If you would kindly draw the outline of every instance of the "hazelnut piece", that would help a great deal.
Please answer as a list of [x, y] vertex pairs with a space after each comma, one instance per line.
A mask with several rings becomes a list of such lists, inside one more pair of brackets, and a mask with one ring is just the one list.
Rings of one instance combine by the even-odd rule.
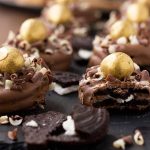
[[144, 145], [144, 138], [141, 132], [139, 132], [141, 131], [137, 129], [137, 131], [136, 129], [133, 137], [136, 144], [141, 146]]
[[139, 3], [147, 5], [150, 7], [150, 0], [138, 0]]
[[110, 34], [111, 38], [116, 39], [122, 37], [129, 37], [131, 35], [135, 35], [136, 33], [136, 29], [133, 24], [134, 23], [132, 23], [129, 21], [125, 19], [121, 20], [120, 20], [114, 23], [111, 28], [110, 30]]
[[127, 10], [127, 17], [130, 21], [137, 22], [141, 22], [146, 21], [149, 17], [149, 10], [147, 6], [143, 4], [139, 3], [134, 3], [130, 5]]
[[0, 116], [0, 125], [4, 124], [8, 124], [9, 123], [8, 118], [8, 116]]
[[70, 21], [72, 17], [72, 14], [70, 10], [66, 5], [62, 4], [55, 4], [49, 8], [47, 15], [49, 21], [55, 24], [61, 24], [66, 23]]
[[11, 131], [8, 131], [8, 137], [9, 139], [15, 141], [13, 140], [17, 140], [17, 133], [18, 129], [16, 128]]
[[68, 4], [72, 3], [73, 2], [75, 1], [73, 0], [56, 0], [57, 3]]
[[9, 73], [13, 73], [17, 71], [23, 67], [24, 65], [24, 60], [23, 56], [19, 50], [13, 47], [9, 47], [8, 46], [0, 48], [0, 57], [1, 55], [0, 64], [0, 72], [2, 73], [6, 72]]
[[34, 42], [38, 41], [43, 40], [47, 37], [47, 29], [43, 22], [41, 20], [35, 19], [29, 19], [25, 20], [22, 24], [20, 28], [20, 34], [22, 39], [27, 41], [31, 43]]
[[101, 70], [104, 76], [107, 77], [109, 75], [111, 75], [119, 79], [122, 79], [129, 76], [133, 73], [134, 69], [134, 64], [132, 60], [127, 54], [120, 52], [115, 52], [117, 53], [113, 53], [104, 58], [100, 65]]
[[22, 123], [23, 119], [23, 118], [17, 115], [9, 117], [9, 121], [11, 125], [16, 126], [18, 126]]

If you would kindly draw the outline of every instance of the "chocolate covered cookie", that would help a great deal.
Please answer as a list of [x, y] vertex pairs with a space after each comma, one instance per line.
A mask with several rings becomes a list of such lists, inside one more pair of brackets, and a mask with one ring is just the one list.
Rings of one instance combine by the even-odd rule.
[[39, 149], [44, 147], [48, 147], [48, 145], [61, 144], [65, 146], [76, 145], [82, 145], [87, 144], [96, 143], [101, 140], [107, 134], [109, 118], [109, 115], [107, 111], [103, 109], [99, 109], [87, 107], [85, 106], [77, 105], [73, 110], [70, 117], [63, 114], [56, 112], [54, 112], [50, 111], [43, 114], [29, 116], [25, 117], [25, 121], [23, 124], [23, 130], [25, 138], [25, 141], [31, 149], [35, 149], [35, 148]]
[[81, 101], [81, 103], [90, 106], [105, 108], [112, 109], [118, 109], [123, 110], [121, 109], [134, 110], [139, 110], [137, 111], [145, 110], [150, 108], [150, 77], [148, 71], [144, 70], [142, 71], [141, 72], [139, 67], [133, 63], [132, 59], [124, 53], [118, 52], [119, 53], [114, 53], [109, 55], [102, 61], [100, 66], [94, 66], [90, 68], [88, 68], [83, 78], [80, 82], [79, 87], [79, 97]]
[[[70, 40], [73, 48], [74, 50], [85, 49], [91, 50], [93, 37], [95, 33], [98, 29], [97, 30], [95, 25], [96, 21], [96, 18], [93, 22], [94, 16], [90, 13], [87, 12], [83, 14], [86, 14], [86, 18], [84, 15], [75, 15], [74, 12], [78, 12], [77, 13], [80, 11], [77, 11], [78, 7], [75, 7], [77, 6], [73, 4], [73, 5], [70, 9], [71, 2], [66, 4], [65, 0], [61, 2], [57, 1], [59, 2], [54, 2], [50, 3], [48, 7], [43, 10], [42, 16], [49, 26], [49, 28], [59, 36], [66, 38]], [[88, 13], [93, 17], [89, 17]], [[91, 19], [92, 19], [92, 21], [88, 21]], [[87, 17], [87, 15], [88, 16], [88, 20]]]
[[33, 58], [37, 58], [42, 57], [45, 61], [49, 67], [50, 69], [59, 71], [61, 70], [65, 70], [69, 69], [72, 58], [73, 51], [72, 46], [71, 46], [69, 41], [63, 38], [59, 38], [56, 34], [52, 34], [48, 33], [48, 30], [46, 26], [41, 20], [35, 19], [29, 19], [22, 23], [20, 30], [20, 31], [16, 36], [15, 34], [11, 32], [8, 37], [8, 39], [6, 42], [7, 45], [11, 45], [20, 49], [23, 53], [27, 53], [29, 55]]
[[30, 57], [24, 55], [24, 57], [22, 54], [19, 50], [13, 47], [7, 46], [8, 47], [4, 47], [0, 48], [0, 92], [0, 114], [12, 112], [25, 109], [31, 108], [39, 104], [44, 104], [45, 102], [45, 95], [48, 90], [50, 85], [52, 81], [52, 76], [51, 72], [47, 67], [44, 62], [41, 58], [32, 60]]
[[149, 37], [150, 29], [150, 21], [148, 20], [144, 22], [140, 23], [135, 27], [134, 24], [129, 21], [125, 20], [120, 20], [118, 21], [112, 26], [110, 34], [104, 37], [96, 36], [96, 37], [93, 43], [93, 54], [90, 59], [89, 64], [89, 66], [92, 66], [97, 65], [108, 55], [112, 53], [121, 51], [122, 52], [126, 53], [132, 57], [135, 62], [143, 68], [149, 70], [148, 64], [149, 66], [149, 60], [150, 36]]

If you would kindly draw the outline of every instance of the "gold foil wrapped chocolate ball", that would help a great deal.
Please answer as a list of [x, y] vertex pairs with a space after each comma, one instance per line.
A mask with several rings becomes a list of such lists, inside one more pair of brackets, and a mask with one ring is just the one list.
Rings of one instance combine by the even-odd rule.
[[41, 20], [35, 19], [29, 19], [25, 21], [24, 21], [21, 26], [20, 30], [20, 34], [22, 39], [27, 41], [31, 43], [34, 42], [38, 41], [43, 40], [47, 37], [47, 29], [43, 22]]
[[72, 14], [69, 8], [67, 8], [69, 7], [63, 4], [54, 4], [54, 5], [50, 7], [47, 13], [47, 19], [51, 22], [55, 24], [63, 24], [69, 22], [72, 18]]
[[76, 0], [56, 0], [57, 3], [66, 4], [70, 4], [74, 2]]
[[104, 76], [107, 77], [109, 75], [111, 75], [119, 79], [122, 79], [129, 76], [133, 73], [134, 69], [134, 64], [132, 60], [127, 54], [120, 52], [115, 52], [117, 53], [113, 53], [104, 58], [100, 65], [101, 70]]
[[150, 16], [149, 12], [149, 8], [147, 7], [148, 6], [140, 3], [134, 3], [130, 5], [127, 10], [127, 17], [130, 21], [137, 22], [141, 22], [146, 21], [149, 17]]
[[3, 73], [14, 73], [19, 70], [24, 66], [24, 60], [23, 56], [19, 50], [15, 48], [11, 47], [4, 47], [0, 48], [0, 72]]
[[133, 23], [125, 19], [124, 20], [120, 20], [114, 23], [111, 28], [110, 30], [110, 34], [111, 38], [116, 39], [122, 37], [129, 37], [131, 35], [135, 35], [136, 33], [136, 29], [133, 24]]
[[139, 3], [147, 5], [150, 7], [150, 0], [138, 0]]

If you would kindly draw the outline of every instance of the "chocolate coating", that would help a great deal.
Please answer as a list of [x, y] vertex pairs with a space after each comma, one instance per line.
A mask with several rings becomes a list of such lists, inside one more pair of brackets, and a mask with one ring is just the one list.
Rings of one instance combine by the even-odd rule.
[[[1, 74], [1, 79], [0, 77], [1, 84], [0, 89], [0, 114], [17, 111], [30, 108], [37, 105], [38, 104], [44, 104], [45, 102], [45, 95], [46, 93], [49, 89], [49, 84], [51, 84], [52, 80], [52, 76], [50, 71], [45, 68], [46, 72], [43, 74], [42, 75], [41, 70], [37, 71], [33, 70], [34, 66], [28, 66], [30, 67], [25, 67], [13, 74], [9, 74], [7, 73]], [[9, 88], [11, 89], [7, 89], [6, 86], [6, 80], [8, 80], [12, 82], [12, 84]], [[37, 65], [41, 65], [41, 68], [44, 67], [42, 64], [38, 64], [37, 62], [33, 62]], [[35, 75], [38, 76], [35, 80]]]
[[110, 75], [105, 78], [104, 78], [99, 70], [99, 66], [95, 66], [88, 69], [87, 70], [83, 78], [80, 82], [79, 87], [79, 97], [81, 101], [82, 104], [90, 106], [105, 108], [114, 109], [118, 109], [143, 110], [150, 108], [150, 79], [148, 71], [145, 70], [141, 72], [139, 71], [135, 72], [129, 77], [123, 80], [120, 80]]

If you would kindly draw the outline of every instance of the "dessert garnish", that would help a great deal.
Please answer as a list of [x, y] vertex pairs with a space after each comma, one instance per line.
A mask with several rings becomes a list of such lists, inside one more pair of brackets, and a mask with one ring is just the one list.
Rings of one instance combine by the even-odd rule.
[[121, 52], [116, 52], [118, 53], [113, 53], [104, 58], [100, 65], [101, 70], [104, 76], [107, 77], [109, 75], [111, 75], [119, 79], [122, 79], [128, 77], [133, 73], [134, 69], [134, 64], [131, 58], [126, 54]]
[[11, 131], [8, 131], [8, 137], [9, 139], [14, 141], [17, 140], [17, 135], [18, 129], [16, 128]]
[[113, 147], [117, 149], [120, 149], [125, 150], [127, 145], [132, 145], [133, 143], [132, 135], [126, 135], [128, 136], [123, 136], [123, 137], [118, 139], [113, 142]]
[[22, 123], [23, 119], [24, 118], [18, 115], [13, 115], [15, 116], [10, 116], [9, 119], [9, 123], [14, 126], [18, 126]]
[[23, 67], [24, 65], [24, 61], [25, 63], [23, 56], [19, 50], [13, 47], [5, 46], [7, 47], [4, 47], [0, 48], [0, 72], [3, 73], [7, 72], [8, 73], [13, 73], [17, 71]]
[[32, 19], [28, 19], [23, 22], [20, 28], [20, 35], [22, 39], [28, 41], [30, 43], [32, 43], [37, 41], [41, 41], [45, 39], [46, 39], [47, 35], [48, 37], [47, 32], [48, 32], [46, 27], [44, 23], [40, 20], [39, 19], [35, 19], [31, 18]]
[[55, 24], [63, 24], [68, 22], [72, 19], [72, 15], [71, 11], [67, 5], [61, 3], [57, 3], [53, 5], [48, 9], [47, 13], [47, 17], [49, 21]]
[[76, 1], [74, 0], [56, 0], [57, 3], [64, 4], [70, 4]]
[[129, 6], [127, 10], [127, 17], [130, 21], [137, 22], [137, 23], [142, 22], [148, 20], [149, 16], [150, 16], [149, 9], [150, 8], [146, 7], [148, 6], [140, 3], [134, 3], [130, 5]]
[[128, 37], [132, 35], [135, 35], [136, 33], [136, 29], [131, 21], [130, 21], [126, 19], [121, 19], [123, 20], [119, 20], [115, 22], [112, 26], [110, 31], [110, 35], [112, 39], [116, 39], [122, 37]]
[[135, 143], [140, 146], [144, 145], [144, 138], [140, 130], [138, 129], [137, 128], [134, 132], [134, 134], [133, 138]]
[[150, 1], [148, 0], [138, 0], [139, 3], [144, 4], [148, 6], [150, 6]]
[[9, 123], [8, 116], [6, 115], [4, 116], [0, 116], [0, 125], [7, 124]]

